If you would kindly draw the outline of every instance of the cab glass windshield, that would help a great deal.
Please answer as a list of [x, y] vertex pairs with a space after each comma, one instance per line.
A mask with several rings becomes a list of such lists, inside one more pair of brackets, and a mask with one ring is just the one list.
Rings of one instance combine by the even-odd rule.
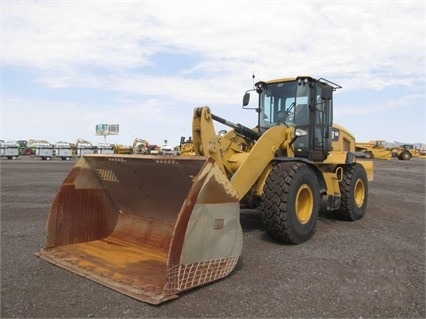
[[260, 95], [260, 112], [259, 125], [261, 132], [274, 125], [284, 124], [285, 125], [294, 125], [294, 116], [295, 106], [301, 104], [307, 104], [308, 98], [308, 87], [303, 85], [302, 86], [298, 85], [297, 81], [289, 81], [291, 82], [276, 83], [272, 83], [263, 88], [263, 92]]

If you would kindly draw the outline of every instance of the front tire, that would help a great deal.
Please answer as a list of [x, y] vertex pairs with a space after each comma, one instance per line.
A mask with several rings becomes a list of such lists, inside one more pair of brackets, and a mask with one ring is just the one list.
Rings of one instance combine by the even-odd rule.
[[265, 184], [261, 207], [263, 212], [263, 219], [267, 230], [271, 237], [280, 242], [294, 244], [299, 244], [306, 241], [312, 237], [318, 216], [320, 204], [320, 196], [318, 180], [314, 172], [307, 164], [298, 162], [282, 162], [275, 164]]
[[410, 152], [406, 151], [404, 151], [404, 152], [400, 154], [399, 159], [402, 160], [410, 160], [412, 156]]
[[335, 216], [340, 219], [353, 221], [361, 219], [364, 215], [367, 206], [368, 196], [368, 183], [366, 173], [362, 165], [355, 163], [357, 164], [348, 165], [343, 167], [343, 177], [339, 184], [341, 195], [341, 202], [339, 210], [335, 211]]

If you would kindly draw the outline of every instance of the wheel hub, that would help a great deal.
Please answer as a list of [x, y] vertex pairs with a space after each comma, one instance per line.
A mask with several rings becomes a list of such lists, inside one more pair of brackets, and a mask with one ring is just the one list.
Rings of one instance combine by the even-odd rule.
[[358, 179], [355, 184], [354, 194], [354, 198], [356, 206], [359, 208], [363, 205], [365, 197], [365, 186], [362, 180], [360, 179]]
[[313, 209], [314, 201], [312, 189], [307, 184], [303, 184], [299, 189], [296, 196], [296, 216], [298, 220], [301, 224], [306, 224], [310, 219], [311, 218]]

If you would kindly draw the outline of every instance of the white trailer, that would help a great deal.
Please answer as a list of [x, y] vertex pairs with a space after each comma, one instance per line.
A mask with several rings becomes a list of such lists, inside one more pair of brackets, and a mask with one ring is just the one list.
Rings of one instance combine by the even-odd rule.
[[97, 150], [98, 153], [101, 154], [114, 154], [114, 149], [113, 144], [107, 143], [98, 143]]
[[70, 143], [66, 142], [56, 142], [55, 145], [55, 156], [60, 158], [63, 160], [69, 160], [73, 157], [73, 153], [72, 148]]
[[93, 147], [92, 143], [89, 142], [81, 139], [78, 139], [76, 143], [76, 149], [78, 158], [79, 157], [81, 157], [86, 154], [92, 154], [95, 152], [95, 148]]
[[92, 154], [94, 153], [94, 149], [93, 146], [88, 147], [84, 146], [81, 146], [77, 148], [77, 156], [80, 157], [86, 154]]
[[54, 149], [52, 145], [53, 144], [42, 142], [38, 143], [37, 142], [37, 147], [36, 149], [35, 156], [39, 157], [43, 160], [50, 160], [54, 155], [53, 156]]
[[19, 149], [20, 147], [18, 143], [14, 141], [9, 141], [5, 142], [4, 141], [0, 142], [0, 157], [5, 157], [8, 159], [10, 159], [15, 160], [19, 155]]

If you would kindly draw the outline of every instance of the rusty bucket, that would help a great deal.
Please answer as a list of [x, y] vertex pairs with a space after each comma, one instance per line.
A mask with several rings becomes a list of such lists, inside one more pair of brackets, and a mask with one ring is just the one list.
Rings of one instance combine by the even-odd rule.
[[92, 154], [83, 156], [71, 170], [61, 186], [54, 200], [47, 220], [45, 245], [36, 255], [54, 264], [139, 300], [153, 304], [158, 304], [177, 297], [180, 292], [223, 278], [232, 271], [238, 260], [242, 247], [242, 233], [239, 217], [239, 197], [227, 178], [211, 158], [198, 156], [101, 155]]

